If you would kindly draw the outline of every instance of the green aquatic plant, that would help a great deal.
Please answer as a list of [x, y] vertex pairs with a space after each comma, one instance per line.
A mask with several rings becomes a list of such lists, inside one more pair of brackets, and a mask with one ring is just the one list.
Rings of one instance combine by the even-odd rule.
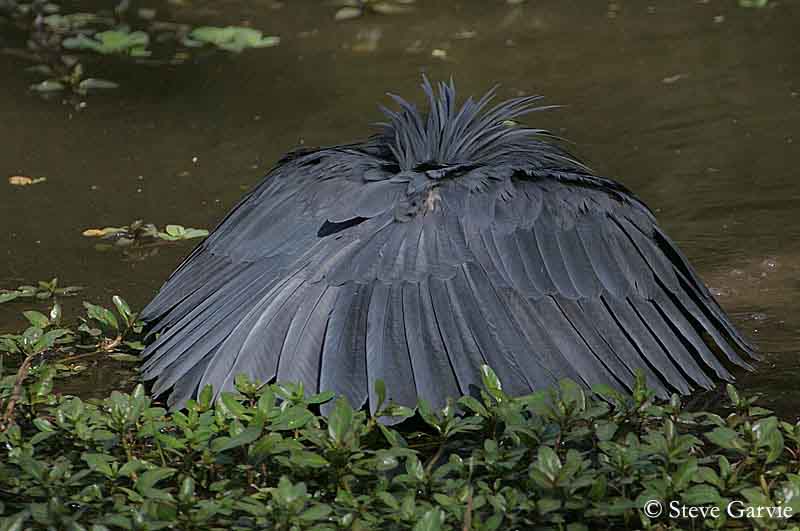
[[142, 245], [159, 241], [176, 241], [207, 237], [209, 232], [205, 229], [187, 228], [180, 225], [172, 224], [167, 224], [162, 232], [157, 226], [151, 223], [146, 223], [142, 220], [136, 220], [128, 225], [117, 227], [107, 227], [100, 229], [85, 229], [82, 234], [88, 237], [95, 237], [107, 240], [112, 240], [117, 247], [126, 247], [136, 245]]
[[117, 88], [118, 84], [108, 80], [96, 78], [85, 78], [82, 64], [76, 61], [72, 67], [67, 69], [60, 77], [50, 66], [44, 65], [37, 65], [33, 71], [50, 77], [40, 82], [30, 85], [30, 90], [43, 94], [58, 93], [64, 91], [70, 91], [75, 94], [81, 95], [85, 95], [94, 90], [101, 90]]
[[19, 299], [25, 299], [34, 298], [39, 300], [54, 298], [61, 296], [73, 296], [83, 289], [81, 286], [60, 286], [58, 278], [54, 278], [49, 281], [38, 281], [36, 285], [21, 285], [13, 289], [0, 289], [0, 303], [8, 302]]
[[171, 241], [185, 240], [189, 239], [202, 238], [208, 237], [209, 233], [207, 229], [186, 228], [180, 225], [170, 224], [165, 226], [164, 232], [159, 231], [156, 236], [162, 240]]
[[334, 15], [334, 19], [338, 21], [348, 20], [361, 17], [367, 14], [372, 13], [382, 15], [393, 15], [409, 13], [413, 10], [413, 6], [414, 0], [396, 0], [392, 1], [378, 0], [343, 0], [336, 3], [341, 6]]
[[763, 8], [769, 6], [769, 0], [739, 0], [739, 6], [747, 8]]
[[[18, 387], [16, 413], [0, 431], [0, 525], [4, 529], [260, 529], [334, 530], [339, 529], [438, 530], [559, 529], [578, 531], [593, 529], [719, 529], [724, 528], [791, 529], [794, 522], [786, 517], [800, 508], [800, 423], [783, 421], [728, 385], [727, 415], [688, 410], [677, 395], [667, 402], [656, 400], [640, 376], [630, 397], [603, 386], [591, 392], [566, 379], [557, 388], [519, 397], [507, 396], [492, 369], [483, 366], [483, 388], [436, 411], [422, 400], [413, 409], [385, 401], [388, 391], [380, 380], [374, 383], [379, 409], [373, 417], [328, 393], [307, 395], [301, 385], [282, 383], [265, 385], [237, 376], [235, 392], [223, 392], [217, 401], [208, 386], [181, 411], [168, 412], [139, 385], [130, 394], [115, 391], [98, 402], [52, 392], [59, 371], [46, 363], [31, 367], [19, 386], [18, 375], [0, 376], [0, 410], [6, 406]], [[718, 510], [716, 518], [674, 517], [652, 513], [653, 503]], [[780, 515], [758, 516], [743, 510], [757, 507], [777, 507]], [[329, 416], [319, 415], [318, 406], [335, 400]], [[721, 509], [732, 505], [744, 509], [733, 514]], [[404, 423], [386, 425], [387, 417]]]
[[126, 54], [135, 57], [148, 57], [151, 53], [147, 48], [150, 41], [149, 35], [142, 31], [108, 30], [93, 34], [91, 37], [81, 33], [73, 37], [66, 38], [62, 42], [62, 46], [67, 49], [90, 50], [102, 54]]
[[[667, 401], [657, 400], [640, 374], [630, 395], [602, 385], [590, 391], [571, 381], [525, 396], [508, 396], [492, 368], [482, 366], [482, 387], [436, 411], [422, 399], [412, 408], [393, 403], [383, 382], [375, 381], [376, 413], [372, 416], [328, 392], [309, 394], [298, 384], [282, 382], [266, 385], [238, 375], [234, 392], [223, 392], [215, 402], [208, 386], [182, 410], [169, 412], [139, 385], [130, 393], [115, 391], [102, 400], [86, 400], [56, 392], [60, 379], [71, 377], [70, 359], [97, 353], [78, 354], [77, 344], [100, 346], [100, 336], [115, 343], [104, 353], [125, 351], [131, 360], [141, 344], [127, 344], [120, 338], [140, 336], [141, 324], [124, 300], [115, 296], [113, 310], [85, 302], [86, 315], [75, 325], [66, 322], [55, 304], [49, 313], [24, 312], [29, 325], [22, 333], [1, 335], [0, 341], [0, 437], [0, 529], [273, 529], [324, 530], [349, 529], [436, 530], [560, 529], [578, 531], [601, 528], [624, 529], [792, 529], [795, 522], [786, 517], [800, 510], [800, 423], [780, 419], [749, 396], [727, 385], [727, 399], [717, 412], [689, 410], [677, 394]], [[653, 513], [653, 502], [662, 509], [672, 504], [718, 512], [714, 519]], [[779, 514], [757, 515], [755, 507], [777, 507]], [[332, 406], [328, 415], [319, 414], [321, 403]], [[10, 373], [9, 362], [24, 358]], [[742, 508], [732, 514], [724, 508]]]
[[59, 1], [47, 2], [34, 1], [30, 2], [0, 1], [0, 24], [12, 24], [27, 33], [24, 48], [5, 48], [8, 52], [28, 59], [36, 64], [28, 71], [44, 77], [28, 87], [46, 98], [55, 97], [80, 109], [87, 105], [82, 97], [95, 91], [118, 88], [117, 82], [86, 75], [87, 64], [98, 59], [94, 55], [153, 65], [184, 63], [189, 56], [190, 49], [208, 44], [225, 51], [237, 53], [248, 48], [263, 48], [277, 45], [281, 40], [276, 36], [265, 36], [261, 31], [251, 28], [235, 26], [222, 27], [204, 26], [193, 29], [188, 25], [157, 20], [157, 10], [149, 8], [133, 9], [130, 1], [121, 2], [112, 10], [99, 9], [95, 12], [67, 12]]
[[[52, 397], [47, 396], [52, 389], [52, 379], [57, 373], [61, 375], [75, 374], [85, 369], [85, 365], [76, 365], [74, 361], [101, 354], [108, 355], [111, 359], [128, 362], [137, 360], [136, 354], [144, 348], [140, 340], [142, 325], [125, 301], [117, 295], [111, 299], [118, 313], [104, 307], [85, 302], [86, 315], [73, 324], [64, 322], [61, 304], [56, 301], [46, 314], [35, 310], [24, 311], [23, 315], [29, 324], [24, 330], [18, 333], [7, 333], [0, 335], [0, 378], [6, 360], [20, 357], [16, 373], [0, 380], [0, 431], [14, 423], [17, 404], [26, 404], [33, 408], [40, 403], [51, 403]], [[43, 372], [47, 377], [31, 389], [24, 387], [23, 382], [32, 374]], [[3, 381], [8, 388], [3, 390]]]
[[229, 52], [239, 53], [248, 48], [261, 48], [275, 46], [280, 43], [280, 38], [276, 36], [264, 36], [262, 32], [251, 28], [234, 26], [220, 27], [203, 26], [193, 29], [183, 41], [186, 46], [196, 47], [208, 44]]
[[7, 333], [0, 335], [0, 353], [34, 355], [46, 353], [51, 357], [69, 357], [78, 352], [113, 352], [119, 348], [122, 353], [126, 351], [139, 351], [144, 349], [139, 337], [143, 326], [124, 299], [116, 295], [111, 298], [116, 313], [108, 308], [83, 301], [85, 315], [78, 318], [76, 323], [68, 324], [62, 317], [62, 305], [58, 302], [53, 303], [46, 314], [36, 310], [27, 310], [22, 313], [29, 325], [24, 331], [14, 334]]

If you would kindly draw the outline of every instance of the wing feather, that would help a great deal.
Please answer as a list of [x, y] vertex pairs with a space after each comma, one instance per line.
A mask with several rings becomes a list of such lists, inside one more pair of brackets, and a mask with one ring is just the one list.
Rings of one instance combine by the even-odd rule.
[[[333, 310], [325, 333], [324, 348], [321, 354], [321, 364], [319, 368], [319, 391], [328, 390], [345, 397], [353, 407], [362, 407], [368, 400], [367, 336], [368, 316], [371, 296], [374, 288], [372, 284], [351, 283], [341, 287], [346, 296], [339, 297]], [[323, 406], [323, 412], [327, 413], [333, 406], [333, 402]]]
[[[432, 122], [401, 113], [393, 117], [418, 130], [393, 131], [399, 144], [389, 148], [374, 144], [323, 150], [288, 159], [240, 203], [174, 273], [143, 314], [153, 340], [144, 353], [143, 377], [157, 379], [154, 393], [173, 388], [170, 404], [182, 404], [208, 382], [219, 392], [230, 389], [238, 372], [259, 380], [299, 380], [311, 391], [331, 389], [357, 405], [375, 406], [374, 379], [382, 378], [393, 401], [411, 407], [422, 397], [436, 406], [481, 384], [480, 364], [491, 364], [509, 393], [517, 394], [552, 385], [563, 377], [631, 389], [635, 371], [642, 370], [660, 395], [713, 386], [712, 376], [729, 380], [728, 363], [749, 367], [739, 353], [755, 354], [674, 244], [665, 236], [641, 202], [612, 181], [556, 166], [569, 160], [555, 147], [535, 160], [522, 153], [518, 138], [499, 129], [467, 141], [457, 135], [480, 125], [469, 111], [461, 115], [442, 102]], [[428, 171], [408, 166], [418, 155], [438, 153], [424, 142], [424, 128], [433, 127], [455, 143], [447, 149], [456, 154], [480, 145], [498, 167], [467, 163]], [[483, 145], [502, 141], [502, 150]]]

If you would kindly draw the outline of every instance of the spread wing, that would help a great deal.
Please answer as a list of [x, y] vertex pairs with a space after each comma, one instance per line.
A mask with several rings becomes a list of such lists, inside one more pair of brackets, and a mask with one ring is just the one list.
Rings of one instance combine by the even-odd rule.
[[257, 380], [302, 381], [307, 391], [333, 390], [355, 405], [374, 404], [373, 381], [383, 378], [391, 399], [410, 406], [420, 398], [438, 406], [480, 384], [480, 364], [489, 363], [512, 395], [540, 389], [566, 376], [589, 385], [602, 382], [623, 390], [631, 388], [638, 368], [661, 395], [713, 386], [713, 378], [732, 379], [726, 365], [747, 365], [738, 353], [754, 354], [677, 248], [659, 228], [647, 208], [614, 182], [584, 174], [538, 170], [522, 171], [467, 167], [455, 178], [443, 178], [419, 189], [410, 173], [397, 171], [362, 151], [343, 148], [310, 154], [286, 162], [244, 199], [174, 273], [143, 314], [156, 338], [145, 352], [144, 377], [156, 378], [155, 393], [172, 389], [170, 403], [181, 404], [209, 382], [217, 392], [231, 389], [235, 374], [244, 373]]

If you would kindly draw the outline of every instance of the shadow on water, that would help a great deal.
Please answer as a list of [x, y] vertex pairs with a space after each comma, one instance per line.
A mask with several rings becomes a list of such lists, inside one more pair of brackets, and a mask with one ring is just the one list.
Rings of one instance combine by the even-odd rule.
[[[800, 137], [800, 48], [796, 31], [800, 18], [800, 6], [774, 2], [766, 9], [741, 9], [732, 1], [618, 3], [546, 0], [513, 6], [476, 0], [448, 3], [420, 1], [414, 14], [392, 17], [372, 16], [342, 23], [332, 20], [333, 8], [315, 0], [297, 0], [276, 9], [239, 1], [165, 9], [181, 20], [207, 14], [206, 24], [250, 24], [282, 38], [280, 46], [232, 56], [214, 55], [183, 66], [153, 68], [134, 66], [112, 72], [122, 89], [92, 98], [82, 113], [28, 94], [23, 60], [0, 54], [0, 253], [0, 286], [58, 275], [64, 282], [89, 286], [82, 298], [107, 302], [112, 293], [121, 293], [137, 308], [146, 302], [192, 244], [166, 248], [144, 261], [122, 261], [118, 254], [97, 252], [80, 231], [89, 227], [120, 225], [140, 217], [160, 225], [172, 223], [211, 228], [280, 155], [294, 146], [335, 144], [368, 136], [386, 91], [417, 96], [421, 71], [436, 79], [454, 76], [462, 93], [478, 93], [499, 82], [503, 96], [537, 92], [568, 108], [535, 116], [537, 127], [547, 127], [574, 142], [577, 150], [597, 171], [617, 178], [640, 195], [687, 254], [740, 327], [757, 341], [767, 358], [758, 373], [740, 376], [742, 388], [765, 393], [772, 407], [794, 416], [800, 403], [800, 361], [798, 357], [800, 278], [800, 174], [796, 161]], [[119, 384], [119, 374], [105, 366], [82, 382], [83, 390], [107, 390]], [[19, 305], [0, 305], [0, 329], [18, 328]], [[22, 188], [7, 185], [6, 175], [47, 176], [45, 184]]]

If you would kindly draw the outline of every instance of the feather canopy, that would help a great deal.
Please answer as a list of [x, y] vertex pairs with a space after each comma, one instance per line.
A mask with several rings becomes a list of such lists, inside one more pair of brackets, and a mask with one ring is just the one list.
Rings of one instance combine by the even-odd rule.
[[424, 398], [437, 407], [480, 384], [480, 365], [491, 365], [510, 394], [528, 393], [569, 377], [587, 385], [602, 383], [630, 391], [637, 370], [642, 370], [659, 395], [713, 387], [715, 379], [731, 379], [731, 365], [749, 366], [742, 356], [755, 356], [752, 346], [742, 337], [673, 242], [664, 234], [645, 205], [617, 182], [596, 175], [555, 143], [546, 131], [518, 126], [514, 120], [538, 109], [538, 97], [516, 98], [487, 109], [495, 91], [457, 107], [453, 82], [439, 84], [437, 92], [426, 79], [422, 84], [430, 105], [425, 115], [397, 96], [398, 111], [384, 110], [388, 118], [378, 135], [360, 143], [293, 153], [282, 160], [231, 212], [175, 271], [143, 313], [152, 341], [144, 352], [143, 378], [155, 380], [154, 393], [170, 391], [170, 405], [181, 405], [209, 383], [217, 393], [231, 389], [239, 372], [259, 381], [301, 381], [308, 392], [331, 390], [346, 397], [353, 405], [375, 407], [373, 380], [384, 379], [389, 397], [406, 406]]

